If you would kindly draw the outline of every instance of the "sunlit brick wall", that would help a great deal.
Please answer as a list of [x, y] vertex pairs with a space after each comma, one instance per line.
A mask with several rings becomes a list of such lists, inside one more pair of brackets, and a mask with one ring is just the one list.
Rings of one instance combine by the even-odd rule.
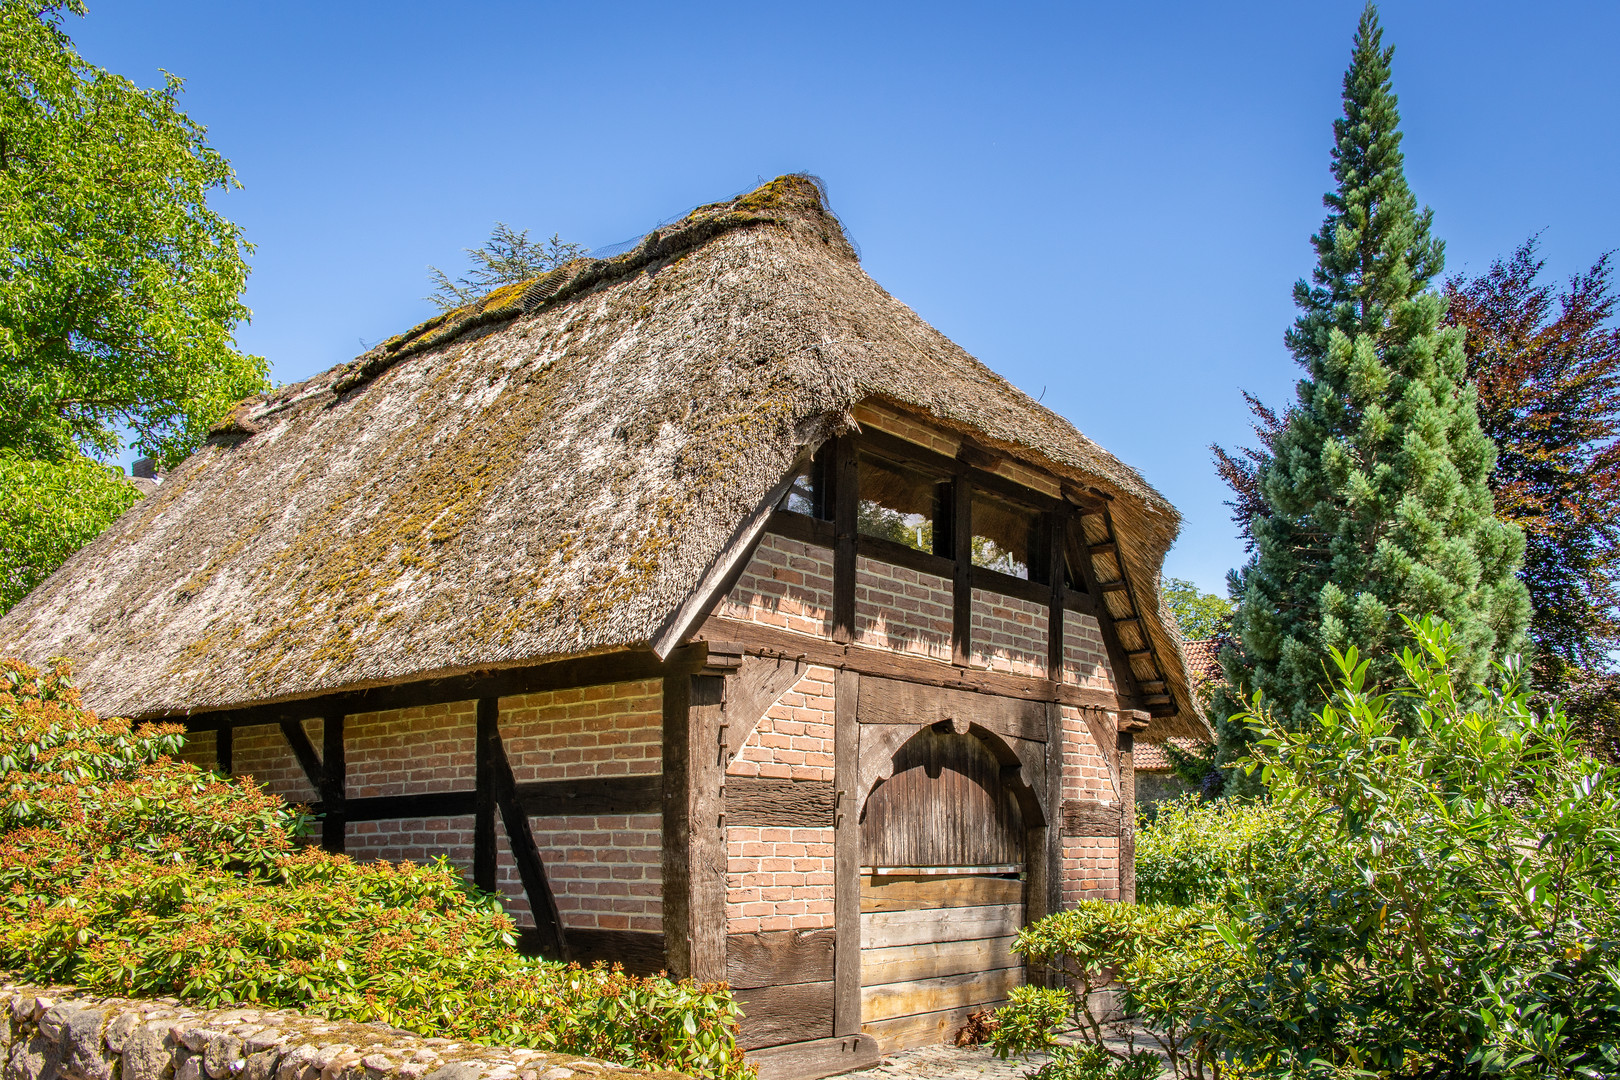
[[1049, 608], [1029, 601], [979, 589], [973, 589], [971, 663], [993, 670], [1034, 677], [1046, 677]]
[[[1109, 766], [1079, 709], [1063, 706], [1061, 710], [1063, 725], [1063, 800], [1081, 799], [1118, 804], [1120, 796], [1115, 786]], [[1063, 837], [1063, 903], [1068, 906], [1084, 898], [1118, 899], [1118, 840], [1114, 837]], [[1111, 732], [1117, 723], [1112, 714], [1106, 714], [1104, 727]]]
[[1093, 688], [1111, 690], [1115, 688], [1098, 622], [1094, 616], [1066, 610], [1064, 622], [1064, 682]]
[[953, 617], [952, 582], [946, 578], [864, 557], [858, 557], [855, 596], [855, 637], [859, 644], [947, 660], [951, 658]]
[[785, 630], [822, 637], [830, 636], [832, 626], [833, 580], [832, 549], [766, 533], [737, 584], [715, 609], [715, 615], [759, 623]]

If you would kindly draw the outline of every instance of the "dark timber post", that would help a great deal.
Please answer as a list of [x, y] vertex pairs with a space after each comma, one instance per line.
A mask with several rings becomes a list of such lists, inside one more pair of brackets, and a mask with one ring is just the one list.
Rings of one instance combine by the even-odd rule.
[[320, 781], [320, 796], [323, 807], [322, 834], [322, 846], [326, 851], [340, 853], [344, 851], [346, 838], [346, 771], [344, 737], [344, 716], [340, 714], [323, 718], [323, 746]]
[[494, 741], [498, 738], [498, 720], [499, 698], [479, 698], [477, 706], [475, 751], [476, 759], [474, 812], [475, 816], [473, 869], [474, 884], [485, 891], [494, 892], [497, 885], [497, 853], [495, 823]]
[[966, 469], [959, 464], [952, 485], [952, 554], [954, 559], [952, 657], [953, 665], [967, 667], [971, 653], [972, 584], [972, 539], [973, 535], [971, 490]]
[[[1054, 701], [1047, 704], [1046, 780], [1047, 824], [1045, 839], [1046, 874], [1045, 878], [1044, 915], [1060, 911], [1062, 903], [1063, 830], [1062, 825], [1064, 727], [1061, 705]], [[1048, 678], [1061, 686], [1066, 674], [1065, 652], [1067, 591], [1065, 554], [1069, 515], [1063, 508], [1048, 514], [1048, 570], [1051, 589], [1048, 630]]]
[[228, 725], [223, 725], [216, 732], [216, 757], [217, 771], [224, 775], [228, 776], [233, 773], [233, 753], [232, 738], [233, 728]]
[[[477, 708], [479, 742], [487, 749], [493, 801], [500, 815], [536, 926], [536, 940], [542, 955], [567, 962], [571, 956], [562, 919], [531, 828], [528, 813], [518, 797], [514, 774], [505, 752], [498, 728], [499, 697], [480, 697]], [[477, 840], [477, 820], [475, 816], [475, 845]], [[475, 847], [475, 874], [477, 854]]]
[[846, 644], [854, 640], [857, 563], [856, 551], [859, 505], [859, 472], [854, 437], [842, 434], [835, 442], [833, 468], [834, 475], [833, 492], [834, 511], [833, 630], [832, 635], [835, 642]]
[[857, 709], [860, 675], [841, 668], [835, 672], [834, 695], [834, 844], [834, 918], [835, 922], [833, 1035], [840, 1036], [859, 1034], [861, 1028], [860, 853], [859, 807], [856, 803], [859, 770]]
[[1136, 808], [1133, 754], [1135, 733], [1146, 728], [1151, 717], [1145, 712], [1127, 710], [1120, 713], [1118, 738], [1121, 814], [1118, 847], [1118, 867], [1119, 901], [1134, 903], [1136, 898], [1135, 860], [1135, 812]]
[[726, 978], [725, 880], [727, 855], [724, 833], [722, 787], [724, 777], [723, 708], [725, 678], [719, 675], [679, 673], [663, 679], [663, 921], [667, 965], [673, 975], [709, 982]]

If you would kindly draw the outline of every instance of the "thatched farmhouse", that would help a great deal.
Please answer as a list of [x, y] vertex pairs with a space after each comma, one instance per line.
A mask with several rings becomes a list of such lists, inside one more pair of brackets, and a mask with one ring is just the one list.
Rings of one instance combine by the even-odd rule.
[[1133, 740], [1207, 736], [1157, 583], [1179, 516], [1140, 476], [954, 345], [868, 278], [812, 179], [785, 176], [735, 200], [703, 207], [611, 260], [584, 259], [424, 324], [323, 375], [240, 404], [201, 450], [0, 621], [0, 653], [74, 659], [87, 700], [101, 712], [184, 721], [198, 761], [252, 777], [321, 814], [324, 845], [366, 860], [449, 856], [483, 887], [501, 892], [537, 950], [732, 983], [748, 1011], [743, 1035], [771, 1076], [819, 1076], [870, 1059], [877, 1048], [938, 1040], [1022, 980], [1010, 938], [1024, 922], [1084, 897], [1132, 896]]

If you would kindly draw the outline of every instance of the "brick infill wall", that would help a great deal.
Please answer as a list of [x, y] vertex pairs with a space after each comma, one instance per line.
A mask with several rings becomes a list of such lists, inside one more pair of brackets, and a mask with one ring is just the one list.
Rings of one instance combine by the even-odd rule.
[[245, 1007], [202, 1010], [168, 998], [145, 1000], [96, 997], [74, 989], [0, 982], [0, 1033], [6, 1076], [12, 1080], [567, 1080], [571, 1078], [650, 1078], [655, 1074], [578, 1056], [425, 1037], [384, 1025], [331, 1020], [283, 1010]]

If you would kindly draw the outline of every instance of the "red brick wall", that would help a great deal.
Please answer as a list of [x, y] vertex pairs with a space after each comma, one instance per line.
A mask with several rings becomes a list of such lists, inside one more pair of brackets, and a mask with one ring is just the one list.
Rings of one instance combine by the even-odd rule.
[[[1064, 736], [1063, 799], [1085, 799], [1118, 803], [1119, 796], [1106, 761], [1096, 744], [1080, 710], [1065, 705], [1062, 709]], [[1118, 899], [1118, 842], [1114, 837], [1065, 837], [1063, 845], [1063, 903], [1068, 906], [1084, 898]], [[1117, 719], [1109, 714], [1105, 726], [1112, 731]]]
[[833, 924], [834, 872], [834, 830], [830, 828], [732, 827], [727, 830], [728, 847], [727, 906], [728, 933], [748, 933], [765, 930], [832, 928]]
[[1097, 620], [1094, 616], [1067, 610], [1065, 614], [1064, 667], [1064, 682], [1101, 689], [1114, 690], [1114, 682]]
[[1047, 672], [1047, 631], [1049, 616], [1047, 607], [1022, 599], [978, 589], [973, 589], [971, 664], [997, 671], [1044, 678]]
[[[784, 828], [733, 826], [727, 828], [728, 856], [727, 895], [728, 933], [743, 933], [781, 929], [814, 929], [832, 926], [833, 882], [833, 830], [829, 828]], [[833, 669], [811, 665], [799, 681], [766, 710], [727, 769], [727, 775], [831, 782], [834, 775]], [[733, 717], [730, 722], [748, 722], [751, 718]]]
[[588, 777], [656, 774], [661, 771], [662, 693], [660, 680], [654, 679], [501, 698], [500, 725], [505, 749], [517, 782]]
[[[237, 776], [251, 775], [255, 781], [271, 792], [295, 803], [314, 803], [319, 796], [310, 783], [279, 725], [254, 725], [235, 729], [232, 738], [233, 771]], [[304, 722], [304, 728], [317, 754], [321, 752], [324, 724], [321, 718]]]
[[949, 579], [859, 556], [857, 561], [855, 637], [860, 644], [949, 661], [952, 653], [951, 639], [953, 622], [952, 583]]
[[832, 550], [766, 533], [737, 584], [715, 609], [717, 616], [752, 621], [790, 631], [822, 637], [830, 636], [832, 615]]
[[922, 446], [949, 457], [955, 457], [961, 448], [959, 439], [947, 432], [877, 402], [864, 402], [855, 407], [854, 414], [859, 424], [879, 430]]
[[351, 715], [344, 722], [347, 797], [356, 798], [473, 789], [476, 783], [476, 702], [467, 701]]
[[[768, 708], [727, 768], [727, 776], [773, 777], [797, 780], [833, 780], [834, 770], [833, 669], [822, 666], [811, 666], [794, 686]], [[739, 718], [729, 721], [745, 723], [751, 718]]]
[[204, 769], [211, 770], [217, 768], [216, 733], [212, 731], [187, 732], [178, 758]]
[[443, 854], [469, 877], [472, 873], [475, 823], [473, 815], [452, 816], [351, 823], [347, 826], [345, 846], [346, 853], [358, 861], [378, 861], [427, 863]]

